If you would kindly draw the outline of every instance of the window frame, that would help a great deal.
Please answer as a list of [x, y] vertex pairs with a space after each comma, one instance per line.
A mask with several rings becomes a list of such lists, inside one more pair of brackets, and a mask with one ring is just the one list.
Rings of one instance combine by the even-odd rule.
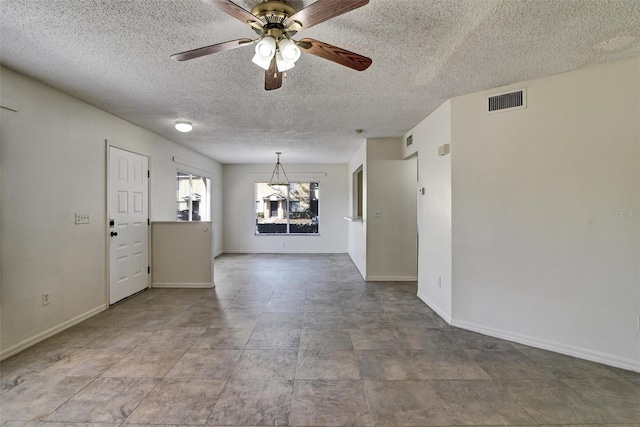
[[[176, 202], [178, 207], [182, 201], [178, 199], [179, 190], [179, 174], [189, 175], [189, 184], [190, 192], [193, 193], [193, 178], [205, 179], [206, 195], [201, 196], [201, 202], [199, 207], [200, 219], [195, 221], [193, 218], [193, 199], [186, 200], [188, 212], [188, 219], [179, 219], [178, 215], [179, 209], [176, 208], [176, 222], [212, 222], [212, 186], [213, 180], [211, 176], [183, 168], [176, 168], [176, 172], [175, 176], [176, 182]], [[204, 206], [207, 219], [203, 219], [202, 209]]]
[[[254, 210], [253, 214], [254, 230], [254, 236], [320, 236], [319, 216], [320, 218], [319, 197], [313, 199], [311, 197], [311, 193], [320, 187], [321, 183], [319, 180], [310, 180], [304, 181], [290, 181], [287, 187], [285, 199], [286, 221], [286, 233], [260, 233], [258, 230], [258, 211], [257, 207], [260, 202], [258, 199], [258, 184], [263, 184], [268, 185], [268, 182], [262, 181], [255, 181], [254, 184], [253, 198], [254, 202], [253, 204]], [[304, 183], [310, 183], [310, 190], [309, 201], [311, 206], [312, 199], [318, 202], [316, 206], [317, 229], [318, 231], [314, 233], [294, 233], [290, 232], [291, 220], [291, 199], [290, 195], [291, 191], [291, 184], [301, 184]], [[280, 188], [285, 186], [276, 186]]]
[[353, 173], [352, 184], [353, 203], [352, 208], [352, 218], [362, 219], [364, 215], [364, 165], [360, 165]]

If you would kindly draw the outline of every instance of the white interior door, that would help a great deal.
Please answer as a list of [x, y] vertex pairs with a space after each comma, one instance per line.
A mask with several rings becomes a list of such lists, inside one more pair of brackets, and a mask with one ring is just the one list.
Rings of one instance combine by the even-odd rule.
[[109, 295], [110, 305], [148, 287], [149, 278], [148, 271], [149, 260], [148, 255], [148, 157], [113, 147], [109, 147], [109, 226], [108, 230], [110, 267], [109, 268]]

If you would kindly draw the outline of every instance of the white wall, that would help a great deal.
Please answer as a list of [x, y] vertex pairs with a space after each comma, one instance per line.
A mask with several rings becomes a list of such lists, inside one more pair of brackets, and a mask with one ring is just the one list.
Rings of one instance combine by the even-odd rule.
[[461, 96], [452, 100], [453, 267], [453, 316], [455, 325], [578, 356], [640, 371], [640, 335], [637, 330], [640, 307], [640, 71], [640, 58], [607, 64], [515, 85], [510, 88], [528, 87], [527, 109], [490, 115], [485, 113], [487, 94], [510, 89], [504, 88]]
[[347, 184], [345, 177], [347, 168], [345, 164], [317, 164], [303, 165], [286, 163], [286, 157], [281, 160], [290, 181], [303, 181], [320, 182], [319, 213], [319, 235], [304, 236], [294, 235], [255, 235], [255, 216], [254, 183], [259, 182], [268, 182], [275, 166], [275, 155], [273, 163], [265, 164], [232, 164], [224, 165], [224, 180], [225, 184], [224, 201], [224, 252], [229, 253], [345, 253], [347, 249], [347, 224], [343, 217], [347, 215]]
[[362, 221], [354, 221], [348, 223], [348, 254], [362, 276], [366, 278], [366, 268], [367, 264], [366, 253], [367, 236], [366, 227], [368, 214], [367, 213], [367, 144], [364, 140], [361, 146], [349, 162], [346, 179], [348, 183], [348, 217], [354, 217], [358, 214], [353, 210], [354, 204], [353, 196], [354, 194], [354, 174], [361, 166], [363, 175], [362, 192]]
[[[188, 150], [154, 134], [10, 70], [1, 68], [1, 95], [14, 99], [19, 104], [18, 113], [2, 109], [1, 123], [2, 151], [2, 253], [1, 350], [4, 357], [106, 307], [106, 140], [121, 147], [150, 156], [151, 182], [151, 220], [175, 220], [175, 174], [177, 167], [171, 159], [176, 156], [211, 172], [214, 184], [214, 219], [217, 251], [221, 250], [223, 228], [221, 207], [222, 169], [220, 164]], [[90, 212], [91, 224], [74, 225], [74, 212]], [[50, 292], [51, 303], [43, 307], [40, 300], [43, 292]]]
[[213, 228], [211, 221], [171, 221], [169, 222], [155, 222], [151, 224], [152, 242], [152, 287], [157, 288], [209, 288], [214, 287], [213, 243]]
[[418, 197], [418, 219], [419, 225], [418, 296], [448, 322], [452, 321], [452, 304], [451, 300], [452, 290], [452, 199], [451, 176], [452, 158], [455, 154], [455, 147], [452, 146], [450, 155], [438, 156], [438, 148], [444, 144], [451, 144], [451, 102], [447, 101], [420, 123], [410, 132], [413, 136], [413, 145], [419, 152], [418, 162], [419, 166], [419, 187], [425, 188], [425, 194]]
[[[363, 277], [370, 281], [409, 281], [417, 279], [417, 250], [416, 227], [417, 222], [416, 177], [417, 171], [415, 160], [401, 160], [403, 142], [398, 138], [373, 138], [365, 141], [349, 162], [347, 178], [349, 183], [349, 216], [353, 216], [353, 174], [358, 168], [363, 167], [363, 220], [350, 222], [348, 226], [348, 253]], [[375, 211], [380, 211], [381, 217], [374, 216]]]
[[403, 136], [401, 145], [402, 147], [402, 159], [406, 159], [418, 153], [418, 146], [414, 136], [413, 143], [409, 146], [407, 146], [407, 138], [413, 135], [413, 133], [416, 127], [421, 126], [419, 124], [408, 132]]
[[[224, 191], [223, 170], [222, 164], [176, 144], [170, 143], [160, 150], [160, 144], [154, 143], [155, 149], [162, 152], [158, 159], [153, 159], [152, 167], [162, 171], [161, 176], [153, 176], [153, 174], [158, 175], [157, 171], [152, 174], [152, 196], [157, 199], [162, 196], [161, 202], [156, 201], [157, 211], [152, 210], [152, 221], [176, 221], [176, 209], [170, 210], [168, 206], [175, 206], [176, 189], [175, 175], [178, 170], [190, 172], [196, 175], [211, 178], [211, 198], [212, 202], [211, 211], [211, 220], [214, 224], [214, 257], [224, 253], [223, 238], [223, 195]], [[154, 181], [157, 185], [154, 193]]]
[[[401, 160], [402, 150], [402, 142], [399, 138], [367, 139], [367, 215], [366, 219], [367, 237], [366, 243], [367, 251], [367, 261], [366, 280], [417, 280], [416, 212], [416, 174], [415, 163], [411, 167], [411, 162]], [[379, 212], [380, 216], [376, 217], [374, 212]]]

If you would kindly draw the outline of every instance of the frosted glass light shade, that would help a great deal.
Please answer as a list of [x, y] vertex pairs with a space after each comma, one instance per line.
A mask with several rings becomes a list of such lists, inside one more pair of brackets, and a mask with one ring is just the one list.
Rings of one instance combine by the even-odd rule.
[[282, 52], [278, 52], [277, 54], [276, 52], [276, 62], [277, 68], [279, 72], [284, 72], [294, 67], [295, 65], [294, 61], [286, 60], [281, 53]]
[[253, 63], [266, 70], [268, 70], [269, 67], [271, 62], [271, 58], [267, 59], [262, 58], [262, 57], [257, 54], [256, 53], [252, 59]]
[[276, 42], [274, 38], [269, 36], [265, 37], [256, 44], [255, 50], [255, 54], [252, 60], [252, 62], [264, 69], [268, 70], [272, 59], [276, 52]]
[[267, 36], [258, 42], [255, 49], [256, 54], [264, 58], [272, 59], [274, 55], [276, 50], [276, 42], [273, 37]]
[[190, 132], [193, 128], [192, 123], [187, 121], [176, 121], [175, 124], [175, 128], [180, 132]]
[[301, 52], [299, 48], [295, 43], [288, 39], [282, 39], [278, 44], [278, 49], [281, 54], [284, 60], [289, 61], [296, 62], [300, 58]]

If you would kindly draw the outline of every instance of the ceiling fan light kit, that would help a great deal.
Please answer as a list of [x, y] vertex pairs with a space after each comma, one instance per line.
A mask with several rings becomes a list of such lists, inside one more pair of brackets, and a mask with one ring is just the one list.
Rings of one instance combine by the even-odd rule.
[[276, 40], [269, 36], [265, 37], [256, 44], [255, 51], [255, 55], [251, 61], [265, 70], [268, 70], [272, 59], [276, 52]]
[[368, 4], [369, 0], [318, 0], [305, 8], [298, 11], [286, 4], [284, 0], [265, 0], [254, 7], [250, 12], [237, 5], [230, 0], [202, 0], [248, 25], [259, 35], [258, 39], [239, 39], [187, 51], [172, 55], [173, 60], [183, 61], [244, 46], [255, 43], [255, 54], [251, 61], [265, 70], [265, 90], [273, 90], [281, 87], [284, 72], [294, 67], [303, 51], [362, 72], [371, 65], [372, 61], [366, 57], [320, 41], [308, 38], [297, 41], [292, 38], [297, 32]]
[[277, 68], [279, 72], [284, 72], [294, 67], [296, 61], [300, 58], [301, 54], [301, 50], [295, 43], [288, 39], [283, 39], [278, 45], [278, 51], [276, 54], [276, 60]]
[[295, 62], [300, 58], [301, 52], [299, 47], [292, 41], [288, 39], [284, 39], [279, 43], [278, 47], [279, 52], [285, 60]]
[[294, 67], [295, 66], [295, 62], [290, 60], [286, 60], [280, 52], [279, 51], [276, 55], [276, 63], [278, 72], [284, 72]]

